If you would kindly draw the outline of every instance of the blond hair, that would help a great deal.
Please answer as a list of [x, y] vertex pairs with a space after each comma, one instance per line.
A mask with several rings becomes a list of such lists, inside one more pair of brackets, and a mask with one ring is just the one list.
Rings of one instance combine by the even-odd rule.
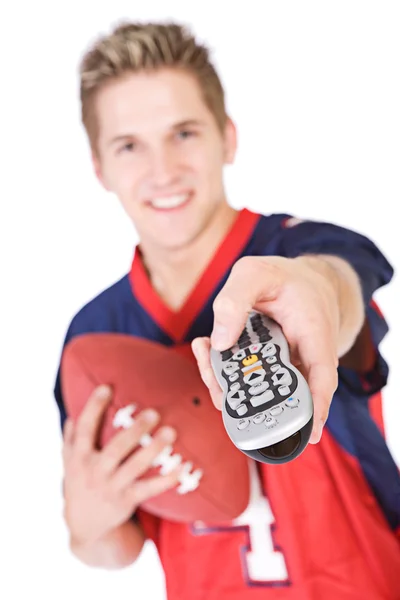
[[80, 79], [81, 118], [93, 151], [97, 150], [98, 126], [95, 110], [95, 98], [98, 91], [105, 85], [130, 73], [168, 68], [181, 69], [195, 76], [199, 84], [205, 103], [214, 116], [220, 131], [224, 130], [227, 117], [225, 107], [224, 91], [218, 75], [209, 57], [209, 49], [204, 45], [199, 43], [185, 26], [172, 23], [121, 23], [109, 34], [99, 38], [83, 57], [79, 68]]

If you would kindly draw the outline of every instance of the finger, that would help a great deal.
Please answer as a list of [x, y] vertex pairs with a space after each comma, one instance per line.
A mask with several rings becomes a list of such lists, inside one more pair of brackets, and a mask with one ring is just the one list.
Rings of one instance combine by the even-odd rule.
[[127, 492], [127, 495], [132, 506], [138, 506], [143, 502], [164, 492], [175, 487], [179, 482], [179, 478], [183, 470], [183, 466], [179, 466], [168, 474], [164, 475], [160, 475], [146, 479], [139, 480], [134, 482]]
[[74, 435], [74, 424], [71, 418], [67, 418], [64, 423], [63, 432], [63, 441], [62, 454], [64, 463], [72, 448]]
[[113, 479], [117, 489], [122, 489], [131, 485], [133, 481], [137, 479], [152, 467], [153, 462], [162, 451], [175, 441], [176, 437], [176, 431], [170, 427], [162, 427], [155, 434], [151, 443], [147, 446], [138, 450], [122, 464], [116, 473]]
[[289, 341], [296, 349], [296, 354], [301, 362], [301, 371], [308, 383], [313, 401], [314, 409], [314, 420], [310, 443], [318, 443], [321, 437], [323, 428], [328, 417], [331, 402], [338, 383], [337, 360], [337, 353], [335, 337], [329, 324], [323, 316], [314, 313], [311, 315], [303, 314], [303, 320], [308, 323], [307, 332], [296, 338], [296, 331], [289, 334]]
[[211, 365], [210, 354], [211, 345], [209, 337], [203, 337], [201, 338], [196, 338], [192, 343], [193, 352], [196, 358], [200, 374], [204, 383], [208, 388], [212, 400], [217, 409], [221, 410], [222, 407], [223, 393], [214, 373], [213, 369]]
[[71, 418], [67, 418], [64, 423], [63, 433], [63, 437], [64, 445], [66, 446], [71, 445], [73, 441], [74, 431], [74, 424], [72, 419]]
[[320, 441], [324, 425], [328, 417], [330, 405], [337, 386], [337, 370], [333, 365], [317, 363], [312, 365], [308, 372], [308, 383], [313, 400], [314, 406], [314, 421], [312, 433], [310, 439], [310, 443], [315, 444]]
[[269, 263], [261, 257], [244, 257], [235, 264], [226, 283], [214, 301], [213, 305], [214, 315], [214, 325], [211, 340], [212, 346], [218, 350], [224, 350], [234, 345], [237, 341], [245, 325], [249, 313], [258, 303], [272, 300], [276, 298], [283, 281], [283, 272], [277, 265]]
[[214, 405], [218, 410], [222, 410], [223, 401], [224, 395], [219, 385], [217, 390], [213, 385], [209, 390], [211, 399]]
[[86, 454], [92, 452], [96, 447], [96, 440], [98, 436], [98, 432], [104, 413], [110, 402], [112, 397], [111, 389], [107, 386], [99, 386], [94, 390], [79, 417], [75, 426], [75, 438], [74, 443], [76, 450], [82, 454]]
[[100, 466], [103, 473], [110, 474], [115, 471], [118, 467], [140, 444], [141, 438], [150, 432], [156, 425], [159, 421], [160, 416], [154, 409], [148, 409], [140, 412], [131, 426], [127, 429], [117, 433], [107, 444], [101, 451]]

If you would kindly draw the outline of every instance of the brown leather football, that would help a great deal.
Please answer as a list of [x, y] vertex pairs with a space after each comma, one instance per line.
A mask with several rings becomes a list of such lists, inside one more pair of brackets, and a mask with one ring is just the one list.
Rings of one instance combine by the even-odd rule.
[[102, 448], [121, 427], [127, 427], [142, 409], [151, 407], [157, 410], [161, 417], [159, 425], [171, 425], [177, 432], [177, 438], [170, 450], [160, 455], [159, 463], [150, 468], [143, 477], [153, 476], [182, 460], [188, 467], [177, 486], [142, 503], [141, 508], [152, 514], [168, 519], [183, 522], [203, 521], [208, 522], [229, 520], [244, 512], [249, 500], [249, 474], [247, 457], [234, 446], [224, 429], [221, 413], [214, 407], [207, 388], [203, 383], [189, 345], [171, 348], [141, 338], [119, 333], [90, 333], [75, 337], [65, 347], [61, 362], [61, 385], [67, 413], [75, 421], [96, 386], [108, 383], [113, 389], [113, 399], [106, 413], [100, 434], [99, 444]]

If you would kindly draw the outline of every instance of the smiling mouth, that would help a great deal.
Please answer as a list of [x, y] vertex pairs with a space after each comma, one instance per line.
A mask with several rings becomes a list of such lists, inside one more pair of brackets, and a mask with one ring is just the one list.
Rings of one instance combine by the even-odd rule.
[[192, 196], [192, 193], [187, 193], [183, 194], [179, 194], [173, 195], [167, 197], [163, 197], [155, 198], [148, 202], [150, 207], [156, 210], [171, 210], [182, 207], [188, 203]]

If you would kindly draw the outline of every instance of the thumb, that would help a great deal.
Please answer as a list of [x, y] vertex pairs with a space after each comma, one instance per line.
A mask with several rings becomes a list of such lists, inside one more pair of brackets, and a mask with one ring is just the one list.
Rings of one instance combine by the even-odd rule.
[[222, 351], [234, 345], [238, 340], [246, 324], [247, 319], [252, 307], [248, 304], [244, 305], [238, 301], [234, 303], [228, 296], [222, 295], [214, 301], [214, 324], [211, 336], [211, 346], [216, 350]]
[[246, 324], [249, 315], [253, 308], [255, 298], [247, 286], [240, 282], [240, 279], [228, 281], [215, 300], [213, 305], [214, 313], [214, 325], [211, 337], [211, 346], [216, 350], [222, 351], [235, 345], [239, 338]]
[[239, 338], [245, 326], [249, 314], [252, 310], [259, 297], [259, 285], [260, 281], [258, 269], [259, 265], [254, 263], [254, 257], [247, 257], [241, 259], [235, 263], [225, 284], [215, 299], [213, 304], [214, 318], [214, 324], [212, 333], [210, 338], [212, 347], [216, 350], [222, 351], [234, 345]]
[[216, 350], [222, 351], [234, 345], [240, 337], [250, 312], [260, 304], [275, 299], [282, 279], [282, 272], [272, 260], [264, 257], [243, 257], [235, 263], [225, 284], [213, 302], [214, 318], [214, 325], [211, 337], [211, 345]]

